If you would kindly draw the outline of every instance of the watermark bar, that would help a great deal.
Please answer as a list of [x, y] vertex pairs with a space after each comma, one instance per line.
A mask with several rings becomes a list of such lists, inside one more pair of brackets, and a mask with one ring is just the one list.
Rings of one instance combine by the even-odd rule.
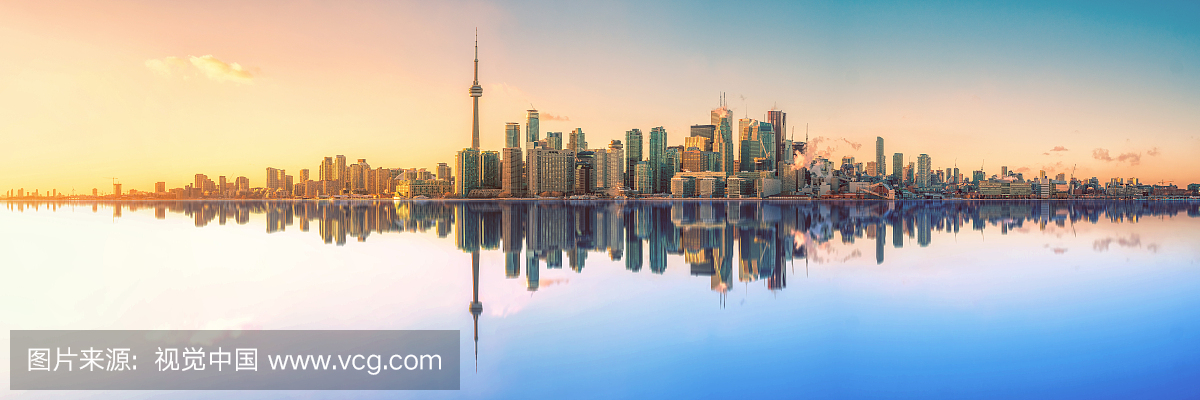
[[460, 386], [460, 332], [456, 330], [274, 330], [11, 330], [10, 335], [10, 390], [458, 390]]

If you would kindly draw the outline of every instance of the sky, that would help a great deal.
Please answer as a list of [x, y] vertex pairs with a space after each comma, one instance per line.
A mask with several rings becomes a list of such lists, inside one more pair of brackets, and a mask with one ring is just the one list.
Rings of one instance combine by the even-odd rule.
[[998, 173], [1001, 165], [1031, 175], [1039, 170], [1083, 177], [1137, 177], [1143, 182], [1200, 183], [1200, 69], [1200, 3], [1012, 2], [993, 4], [963, 2], [597, 2], [342, 2], [286, 1], [57, 2], [16, 0], [0, 3], [0, 173], [0, 190], [110, 191], [114, 176], [128, 189], [152, 190], [155, 181], [182, 188], [198, 174], [250, 177], [251, 186], [263, 186], [266, 167], [315, 170], [322, 157], [340, 154], [378, 167], [434, 169], [438, 162], [453, 163], [454, 152], [470, 145], [472, 61], [476, 28], [479, 33], [481, 146], [488, 151], [502, 148], [505, 122], [523, 122], [530, 106], [542, 112], [541, 132], [583, 129], [592, 148], [605, 147], [630, 129], [664, 126], [671, 145], [681, 145], [691, 124], [706, 124], [723, 91], [735, 116], [762, 119], [772, 106], [787, 112], [789, 129], [799, 141], [807, 130], [817, 150], [836, 160], [848, 155], [862, 162], [873, 160], [875, 137], [884, 137], [888, 165], [894, 152], [904, 153], [906, 162], [928, 153], [933, 167]]

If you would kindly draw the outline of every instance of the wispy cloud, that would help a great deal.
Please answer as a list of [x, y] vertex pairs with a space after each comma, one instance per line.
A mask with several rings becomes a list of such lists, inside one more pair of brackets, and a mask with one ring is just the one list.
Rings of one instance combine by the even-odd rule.
[[539, 119], [551, 121], [570, 121], [570, 117], [563, 115], [555, 115], [547, 113], [540, 113]]
[[1114, 162], [1112, 161], [1123, 162], [1128, 161], [1131, 166], [1138, 165], [1140, 164], [1141, 157], [1141, 153], [1132, 153], [1134, 152], [1123, 153], [1114, 158], [1110, 154], [1110, 152], [1106, 149], [1097, 148], [1093, 150], [1093, 158], [1107, 162]]
[[1068, 151], [1068, 149], [1063, 146], [1056, 146], [1049, 151], [1054, 152]]
[[170, 56], [159, 59], [146, 60], [145, 66], [156, 74], [165, 77], [177, 77], [185, 80], [197, 75], [202, 76], [214, 81], [223, 82], [233, 82], [243, 84], [252, 84], [256, 72], [246, 68], [235, 62], [226, 62], [218, 59], [212, 55], [205, 55], [200, 57], [192, 56], [186, 58]]
[[1152, 156], [1156, 156], [1160, 154], [1160, 152], [1158, 148], [1156, 146], [1149, 151], [1148, 150], [1147, 155]]

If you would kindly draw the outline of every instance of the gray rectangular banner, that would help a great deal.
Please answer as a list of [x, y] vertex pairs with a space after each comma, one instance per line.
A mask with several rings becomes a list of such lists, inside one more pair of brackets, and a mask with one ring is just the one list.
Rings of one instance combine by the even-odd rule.
[[10, 335], [10, 390], [458, 390], [460, 386], [460, 332], [456, 330], [388, 330], [380, 331], [278, 330], [274, 331], [166, 330], [11, 330]]

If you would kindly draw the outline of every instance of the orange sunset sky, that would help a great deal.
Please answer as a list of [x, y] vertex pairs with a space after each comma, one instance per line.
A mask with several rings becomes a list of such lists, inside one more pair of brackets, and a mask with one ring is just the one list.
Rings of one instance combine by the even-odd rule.
[[762, 118], [773, 105], [786, 112], [799, 140], [807, 123], [818, 148], [837, 160], [848, 154], [863, 162], [874, 158], [874, 137], [884, 136], [889, 165], [892, 152], [930, 155], [936, 168], [984, 169], [991, 176], [1003, 165], [1018, 171], [1068, 172], [1077, 163], [1076, 177], [1138, 177], [1144, 182], [1172, 181], [1180, 186], [1200, 181], [1200, 18], [1196, 4], [1155, 3], [1154, 7], [1089, 3], [1071, 6], [1013, 2], [1000, 5], [797, 2], [589, 2], [457, 2], [172, 1], [72, 2], [4, 1], [0, 7], [0, 190], [111, 191], [111, 177], [119, 177], [126, 189], [151, 190], [155, 181], [183, 187], [197, 174], [250, 177], [252, 186], [263, 186], [266, 167], [315, 170], [322, 157], [343, 154], [352, 160], [364, 158], [374, 167], [431, 168], [470, 144], [472, 51], [475, 29], [479, 31], [482, 148], [500, 150], [505, 122], [522, 122], [531, 104], [542, 112], [542, 132], [583, 128], [591, 147], [601, 147], [633, 128], [666, 127], [670, 145], [682, 144], [691, 124], [706, 124], [723, 91], [736, 117]]

